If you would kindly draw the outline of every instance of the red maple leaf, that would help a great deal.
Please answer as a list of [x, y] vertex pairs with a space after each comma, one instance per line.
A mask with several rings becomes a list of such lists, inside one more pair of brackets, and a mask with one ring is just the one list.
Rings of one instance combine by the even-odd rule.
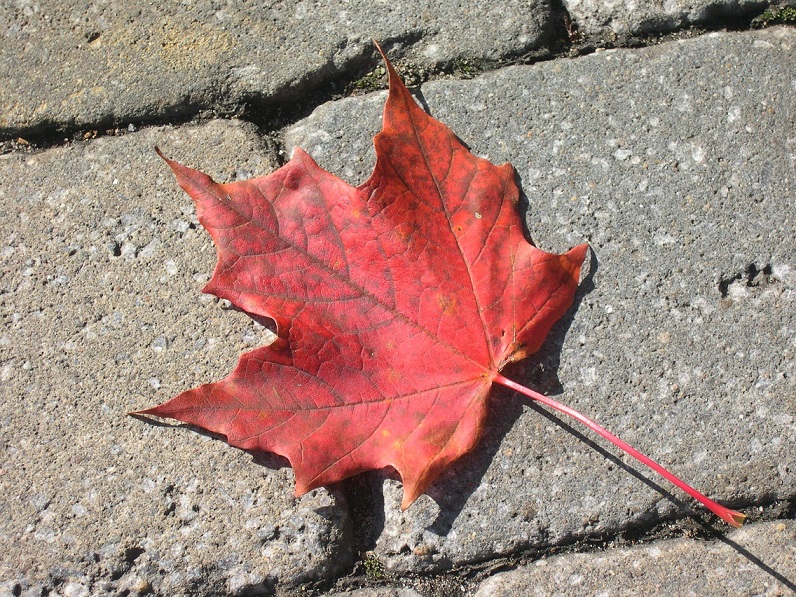
[[274, 452], [287, 458], [295, 471], [297, 495], [368, 470], [391, 466], [402, 476], [405, 509], [444, 471], [477, 444], [484, 424], [491, 384], [501, 383], [576, 418], [666, 476], [732, 524], [739, 525], [744, 516], [714, 503], [579, 413], [501, 376], [502, 367], [537, 350], [553, 325], [572, 304], [588, 245], [580, 245], [561, 255], [546, 253], [525, 241], [517, 211], [518, 190], [511, 165], [496, 166], [471, 154], [448, 128], [421, 110], [385, 56], [390, 81], [382, 132], [375, 137], [377, 164], [371, 177], [356, 189], [322, 169], [303, 151], [297, 148], [290, 162], [266, 177], [220, 185], [206, 175], [165, 158], [183, 189], [195, 200], [200, 221], [216, 243], [219, 258], [212, 278], [203, 291], [228, 300], [252, 316], [273, 318], [279, 338], [272, 344], [244, 354], [228, 378], [184, 392], [164, 404], [137, 413], [177, 419], [225, 436], [229, 444], [245, 450]]

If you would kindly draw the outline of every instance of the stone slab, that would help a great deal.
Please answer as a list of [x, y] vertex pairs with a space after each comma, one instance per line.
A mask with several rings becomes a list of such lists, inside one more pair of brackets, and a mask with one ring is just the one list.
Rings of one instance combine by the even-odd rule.
[[[542, 249], [559, 252], [588, 239], [594, 251], [573, 311], [555, 328], [542, 351], [509, 375], [591, 416], [713, 498], [740, 505], [795, 497], [796, 319], [796, 223], [794, 219], [794, 90], [796, 86], [796, 30], [778, 28], [758, 32], [715, 34], [645, 49], [605, 51], [577, 59], [504, 69], [470, 81], [438, 81], [421, 86], [420, 100], [479, 154], [497, 163], [512, 161], [529, 200], [529, 233]], [[375, 554], [389, 570], [434, 570], [511, 553], [523, 548], [557, 544], [682, 516], [696, 507], [667, 484], [601, 443], [596, 450], [584, 437], [511, 394], [498, 389], [483, 442], [402, 514], [399, 481], [374, 475], [372, 500], [385, 513], [369, 540]], [[374, 165], [371, 136], [379, 130], [384, 94], [329, 103], [287, 133], [286, 146], [301, 145], [325, 167], [356, 185], [365, 179]]]
[[352, 564], [345, 500], [322, 489], [294, 500], [292, 470], [255, 464], [250, 456], [190, 430], [150, 424], [125, 414], [163, 401], [182, 390], [226, 376], [242, 351], [268, 341], [269, 332], [200, 291], [211, 272], [216, 258], [209, 236], [199, 227], [191, 201], [176, 184], [170, 171], [151, 149], [157, 143], [171, 157], [198, 163], [219, 180], [246, 178], [272, 170], [275, 160], [262, 147], [254, 126], [221, 120], [201, 127], [157, 128], [38, 153], [0, 156], [0, 315], [0, 427], [3, 439], [0, 466], [0, 578], [11, 595], [97, 595], [106, 594], [213, 595], [286, 586], [335, 574]]
[[628, 36], [671, 31], [691, 26], [710, 26], [720, 21], [740, 17], [756, 16], [770, 6], [790, 3], [794, 0], [786, 2], [769, 2], [758, 0], [648, 0], [619, 2], [602, 0], [564, 0], [563, 4], [581, 33], [590, 36], [603, 36], [621, 39]]
[[729, 534], [725, 540], [707, 541], [688, 539], [657, 541], [650, 544], [595, 553], [569, 554], [539, 560], [512, 571], [496, 574], [483, 582], [474, 597], [585, 595], [603, 595], [607, 596], [667, 594], [686, 595], [733, 595], [739, 597], [758, 595], [774, 596], [791, 594], [796, 588], [796, 520], [784, 520], [750, 525]]
[[284, 101], [361, 68], [374, 59], [373, 38], [421, 67], [435, 67], [460, 59], [497, 60], [542, 47], [550, 29], [550, 6], [540, 0], [525, 1], [430, 3], [420, 0], [397, 2], [354, 0], [348, 2], [291, 0], [277, 3], [249, 0], [223, 5], [207, 0], [185, 3], [169, 2], [88, 3], [57, 0], [28, 0], [0, 4], [0, 137], [59, 127], [89, 127], [174, 117], [202, 110], [236, 110], [245, 104]]

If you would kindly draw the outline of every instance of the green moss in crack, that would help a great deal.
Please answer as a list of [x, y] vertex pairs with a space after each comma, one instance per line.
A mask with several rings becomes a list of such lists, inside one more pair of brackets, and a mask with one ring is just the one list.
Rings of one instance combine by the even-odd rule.
[[453, 61], [451, 68], [452, 73], [459, 78], [464, 79], [472, 79], [486, 69], [481, 61], [463, 58], [460, 58]]
[[386, 68], [382, 67], [377, 67], [362, 77], [350, 83], [347, 90], [348, 94], [359, 92], [367, 93], [387, 88]]
[[754, 19], [751, 26], [758, 28], [768, 27], [776, 25], [796, 25], [796, 8], [790, 7], [768, 9], [762, 14]]
[[412, 87], [419, 85], [427, 81], [435, 74], [434, 71], [410, 62], [401, 63], [399, 70], [402, 79], [407, 86]]
[[381, 580], [385, 578], [385, 572], [383, 564], [379, 560], [373, 553], [368, 553], [363, 556], [363, 561], [366, 577], [371, 580]]
[[[386, 68], [377, 66], [374, 70], [349, 84], [346, 89], [346, 94], [368, 93], [379, 90], [387, 89], [388, 85], [388, 79], [386, 75]], [[412, 87], [428, 81], [436, 72], [410, 62], [402, 62], [396, 65], [396, 67], [406, 85]]]

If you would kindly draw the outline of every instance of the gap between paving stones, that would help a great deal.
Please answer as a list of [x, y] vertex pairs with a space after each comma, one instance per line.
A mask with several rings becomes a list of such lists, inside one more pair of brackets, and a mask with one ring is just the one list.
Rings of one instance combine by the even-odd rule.
[[[322, 80], [304, 89], [298, 96], [284, 100], [252, 99], [248, 102], [232, 106], [212, 105], [196, 105], [174, 111], [173, 115], [114, 122], [98, 122], [88, 126], [49, 125], [42, 130], [22, 130], [0, 136], [0, 154], [20, 152], [30, 153], [79, 142], [87, 142], [103, 136], [119, 136], [145, 128], [168, 125], [175, 126], [200, 123], [216, 119], [236, 119], [256, 125], [265, 144], [284, 164], [290, 157], [285, 155], [282, 139], [285, 130], [308, 116], [320, 105], [343, 98], [387, 88], [387, 76], [377, 52], [373, 49], [368, 56], [350, 62], [346, 70], [333, 80]], [[403, 58], [417, 40], [398, 38], [387, 41], [384, 46], [407, 85], [417, 86], [430, 81], [450, 79], [469, 79], [484, 73], [515, 65], [528, 65], [564, 58], [573, 59], [606, 49], [643, 48], [680, 39], [686, 39], [717, 31], [742, 31], [777, 26], [778, 22], [764, 20], [765, 11], [756, 10], [737, 15], [725, 15], [710, 22], [664, 31], [652, 31], [641, 34], [629, 33], [620, 35], [598, 34], [583, 35], [560, 2], [553, 2], [555, 32], [550, 35], [550, 42], [543, 48], [498, 61], [483, 59], [459, 60], [430, 67], [421, 66]], [[396, 44], [407, 44], [398, 57], [389, 51]]]
[[[509, 571], [547, 558], [572, 554], [600, 553], [610, 549], [625, 548], [643, 544], [651, 547], [656, 542], [685, 538], [714, 543], [723, 542], [731, 546], [735, 544], [725, 538], [730, 531], [711, 520], [709, 515], [695, 515], [675, 519], [645, 527], [636, 527], [613, 533], [596, 535], [572, 542], [554, 545], [541, 549], [524, 549], [508, 556], [494, 558], [429, 574], [399, 574], [386, 572], [374, 556], [365, 552], [350, 572], [331, 579], [306, 584], [301, 587], [277, 592], [280, 597], [286, 597], [298, 590], [309, 596], [318, 596], [362, 590], [399, 589], [410, 588], [424, 597], [466, 597], [473, 594], [483, 581], [500, 572]], [[775, 500], [746, 504], [740, 507], [748, 516], [746, 525], [793, 519], [796, 515], [796, 500]], [[363, 519], [348, 510], [352, 526], [362, 523]], [[777, 571], [768, 571], [763, 561], [761, 568], [774, 579], [781, 580]], [[741, 547], [741, 555], [755, 565], [754, 554], [743, 555]], [[384, 597], [396, 597], [391, 593], [385, 593]], [[358, 597], [371, 597], [369, 593]], [[374, 593], [372, 597], [382, 597]]]

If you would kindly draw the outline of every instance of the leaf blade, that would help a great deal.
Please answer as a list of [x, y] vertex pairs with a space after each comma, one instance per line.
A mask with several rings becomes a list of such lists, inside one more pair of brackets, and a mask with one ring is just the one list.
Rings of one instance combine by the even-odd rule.
[[[447, 127], [427, 115], [416, 103], [385, 57], [390, 75], [390, 92], [385, 109], [383, 131], [376, 137], [377, 161], [372, 177], [355, 189], [320, 168], [299, 148], [289, 162], [269, 176], [221, 185], [203, 174], [165, 158], [183, 188], [195, 200], [200, 221], [218, 248], [218, 263], [206, 289], [252, 315], [274, 318], [279, 338], [276, 344], [244, 354], [235, 370], [224, 380], [195, 388], [143, 413], [177, 418], [226, 436], [228, 442], [244, 449], [273, 451], [288, 458], [296, 473], [298, 494], [370, 468], [393, 466], [404, 480], [406, 508], [437, 476], [478, 442], [486, 414], [488, 393], [496, 372], [508, 361], [539, 347], [551, 324], [572, 304], [585, 245], [562, 257], [541, 251], [525, 242], [516, 208], [519, 193], [511, 165], [496, 166], [471, 154]], [[530, 326], [524, 319], [527, 313], [534, 314]]]

